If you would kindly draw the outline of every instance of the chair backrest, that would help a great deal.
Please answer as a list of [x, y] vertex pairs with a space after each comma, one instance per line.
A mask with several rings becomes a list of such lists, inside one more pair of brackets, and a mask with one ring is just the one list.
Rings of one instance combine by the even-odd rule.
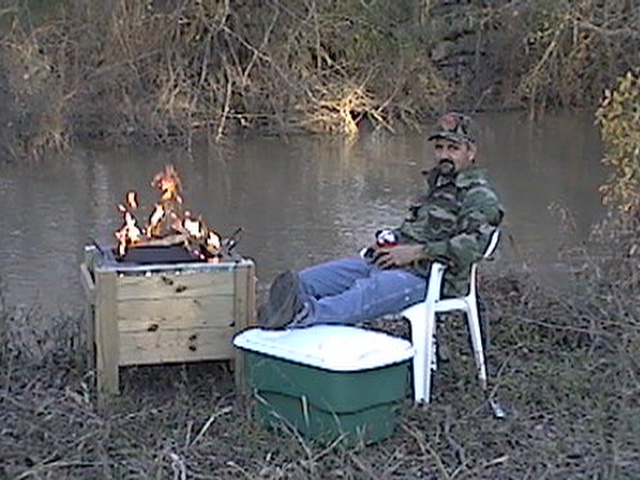
[[[446, 269], [445, 265], [439, 262], [433, 262], [429, 277], [429, 282], [427, 292], [427, 301], [431, 301], [438, 302], [441, 298], [442, 280]], [[483, 259], [486, 259], [492, 256], [495, 251], [499, 241], [500, 233], [499, 229], [497, 227], [491, 235], [490, 240], [483, 255]], [[475, 296], [476, 290], [477, 261], [471, 265], [470, 278], [470, 282], [468, 294]]]
[[[491, 257], [495, 251], [499, 241], [500, 233], [499, 229], [497, 227], [492, 234], [488, 245], [483, 255], [483, 259], [487, 259]], [[476, 294], [477, 274], [477, 262], [472, 265], [470, 275], [470, 286], [468, 295], [474, 296], [474, 298]]]
[[497, 227], [492, 234], [488, 245], [482, 257], [486, 259], [492, 256], [498, 244], [500, 235], [500, 231]]

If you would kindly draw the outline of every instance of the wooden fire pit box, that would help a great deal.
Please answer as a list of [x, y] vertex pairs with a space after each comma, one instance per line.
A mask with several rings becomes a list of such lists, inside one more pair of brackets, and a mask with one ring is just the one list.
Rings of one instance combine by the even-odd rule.
[[[234, 335], [255, 323], [255, 269], [252, 260], [242, 259], [219, 263], [188, 263], [141, 265], [121, 264], [105, 258], [96, 247], [88, 246], [85, 250], [85, 261], [80, 265], [81, 277], [89, 305], [88, 345], [90, 357], [95, 363], [97, 395], [100, 402], [109, 394], [119, 394], [119, 366], [176, 363], [206, 360], [238, 360], [231, 341]], [[242, 367], [235, 364], [236, 385], [241, 386]]]

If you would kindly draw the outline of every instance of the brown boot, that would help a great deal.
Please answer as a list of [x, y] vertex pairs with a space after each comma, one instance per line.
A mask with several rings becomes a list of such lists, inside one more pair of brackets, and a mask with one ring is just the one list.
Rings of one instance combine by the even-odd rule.
[[276, 277], [270, 288], [268, 303], [264, 305], [259, 309], [258, 316], [258, 321], [261, 326], [266, 329], [279, 329], [283, 328], [292, 322], [297, 312], [300, 311], [303, 305], [299, 295], [299, 280], [298, 275], [290, 271], [285, 271]]

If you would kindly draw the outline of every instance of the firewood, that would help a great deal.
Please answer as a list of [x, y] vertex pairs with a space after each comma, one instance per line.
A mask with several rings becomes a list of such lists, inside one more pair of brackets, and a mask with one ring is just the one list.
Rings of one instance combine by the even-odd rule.
[[135, 244], [136, 247], [153, 246], [168, 246], [184, 244], [189, 238], [189, 234], [172, 234], [159, 238], [144, 238]]

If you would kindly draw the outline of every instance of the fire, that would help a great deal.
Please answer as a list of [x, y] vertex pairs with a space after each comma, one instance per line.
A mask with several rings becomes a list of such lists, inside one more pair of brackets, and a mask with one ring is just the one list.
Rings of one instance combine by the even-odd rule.
[[183, 211], [182, 183], [173, 165], [166, 165], [164, 170], [155, 175], [150, 185], [161, 192], [161, 199], [153, 208], [145, 227], [139, 227], [135, 213], [138, 207], [137, 192], [130, 191], [126, 194], [124, 203], [118, 205], [119, 211], [123, 214], [124, 222], [121, 228], [114, 233], [117, 240], [117, 252], [120, 257], [124, 256], [129, 248], [146, 245], [172, 245], [181, 244], [197, 257], [205, 261], [217, 261], [222, 254], [223, 246], [221, 239], [217, 232], [207, 226], [201, 217], [193, 218], [190, 211]]
[[122, 228], [114, 233], [118, 241], [118, 254], [122, 256], [128, 247], [140, 241], [143, 237], [143, 233], [137, 225], [137, 222], [133, 212], [137, 207], [137, 197], [136, 193], [131, 191], [127, 193], [125, 200], [125, 204], [118, 205], [118, 209], [124, 214], [124, 224]]

